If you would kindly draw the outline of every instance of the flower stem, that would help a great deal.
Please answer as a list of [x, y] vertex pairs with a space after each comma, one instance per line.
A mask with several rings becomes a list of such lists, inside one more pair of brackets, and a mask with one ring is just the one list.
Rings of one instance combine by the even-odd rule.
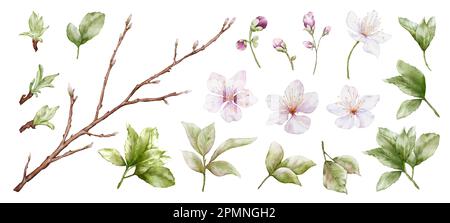
[[253, 56], [256, 63], [259, 68], [261, 68], [260, 64], [257, 58], [253, 48], [252, 37], [252, 35], [253, 33], [251, 29], [249, 32], [249, 40], [248, 40], [250, 44], [249, 45]]
[[429, 71], [432, 71], [427, 61], [426, 56], [426, 52], [427, 51], [423, 50], [423, 57], [425, 64]]
[[350, 63], [350, 59], [353, 52], [355, 48], [359, 43], [359, 41], [357, 41], [353, 46], [348, 56], [347, 61], [347, 79], [350, 79], [350, 69], [349, 67]]
[[291, 69], [294, 70], [294, 66], [293, 61], [287, 51], [285, 53], [288, 58], [289, 61], [291, 66]]
[[271, 175], [269, 175], [265, 178], [264, 179], [261, 183], [257, 189], [259, 190], [266, 181], [269, 177], [270, 178]]
[[315, 62], [313, 71], [313, 75], [315, 74], [317, 66], [318, 60], [318, 52], [320, 45], [321, 40], [323, 36], [319, 38], [319, 42], [318, 40], [317, 45], [316, 44], [315, 38], [313, 34], [311, 34], [313, 40], [315, 53]]
[[403, 170], [403, 172], [414, 185], [416, 188], [420, 190], [420, 188], [416, 182], [414, 180], [407, 172]]
[[128, 166], [127, 166], [124, 172], [120, 181], [117, 186], [117, 190], [118, 189], [120, 188], [122, 184], [124, 179], [127, 178], [126, 175], [130, 169]]
[[322, 140], [321, 143], [322, 149], [324, 160], [327, 161], [327, 157], [331, 159], [332, 161], [333, 159], [325, 150], [324, 142]]
[[433, 111], [437, 117], [441, 117], [440, 116], [439, 114], [436, 110], [430, 103], [426, 98], [423, 99]]

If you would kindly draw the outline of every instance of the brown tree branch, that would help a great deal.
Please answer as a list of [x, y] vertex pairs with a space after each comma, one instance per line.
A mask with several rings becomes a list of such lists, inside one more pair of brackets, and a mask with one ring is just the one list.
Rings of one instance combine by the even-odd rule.
[[28, 94], [25, 95], [25, 94], [22, 95], [19, 101], [20, 106], [21, 105], [25, 103], [27, 101], [32, 98], [33, 94], [32, 95], [31, 91], [29, 91]]
[[35, 126], [33, 123], [33, 120], [31, 120], [25, 123], [25, 124], [20, 127], [19, 132], [21, 133], [30, 128], [33, 128], [34, 130]]
[[91, 143], [79, 149], [74, 150], [70, 150], [66, 152], [62, 155], [56, 157], [52, 159], [52, 162], [54, 162], [62, 158], [69, 156], [73, 154], [89, 148], [92, 148], [93, 144], [94, 143]]
[[108, 134], [94, 134], [89, 132], [87, 133], [86, 134], [86, 135], [95, 137], [104, 138], [116, 136], [118, 133], [119, 132], [116, 132]]
[[[175, 92], [158, 97], [152, 98], [139, 98], [132, 100], [131, 99], [134, 95], [142, 86], [150, 84], [156, 84], [160, 82], [156, 79], [164, 74], [168, 73], [172, 68], [186, 59], [204, 50], [217, 40], [225, 32], [230, 28], [234, 21], [226, 19], [222, 27], [217, 34], [202, 46], [189, 52], [179, 59], [174, 60], [174, 61], [159, 72], [151, 76], [135, 86], [122, 102], [107, 112], [100, 116], [99, 111], [102, 106], [102, 102], [110, 71], [115, 63], [115, 55], [120, 45], [118, 42], [116, 49], [113, 53], [112, 60], [110, 60], [110, 68], [105, 75], [105, 79], [96, 113], [94, 120], [76, 133], [61, 141], [57, 148], [37, 167], [30, 173], [23, 177], [22, 181], [14, 188], [14, 191], [19, 192], [23, 187], [43, 170], [55, 161], [74, 154], [88, 148], [84, 148], [77, 150], [67, 152], [62, 155], [58, 155], [75, 140], [84, 135], [89, 135], [91, 129], [109, 117], [117, 111], [125, 106], [142, 102], [151, 102], [160, 101], [167, 102], [167, 98], [176, 96], [187, 93], [187, 91], [179, 92]], [[119, 39], [121, 43], [126, 33], [131, 27], [131, 17], [129, 17], [126, 22], [124, 32]], [[70, 125], [71, 121], [67, 124]]]
[[62, 143], [66, 140], [71, 128], [73, 112], [74, 105], [78, 97], [74, 96], [74, 89], [71, 88], [69, 84], [68, 91], [68, 92], [70, 100], [70, 105], [69, 109], [68, 120], [67, 122], [65, 131], [63, 135]]

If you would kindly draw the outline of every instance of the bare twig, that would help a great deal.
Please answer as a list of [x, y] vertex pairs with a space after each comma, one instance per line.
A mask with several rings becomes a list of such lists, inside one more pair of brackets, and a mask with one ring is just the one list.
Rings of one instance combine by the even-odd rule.
[[177, 57], [177, 53], [179, 40], [177, 38], [174, 45], [174, 49], [173, 62], [175, 62]]
[[[221, 37], [223, 33], [227, 31], [231, 26], [235, 20], [226, 20], [218, 33], [207, 42], [200, 47], [186, 54], [179, 59], [175, 59], [174, 61], [157, 73], [152, 75], [145, 80], [135, 85], [135, 86], [122, 102], [102, 115], [100, 115], [100, 111], [106, 87], [110, 72], [115, 63], [115, 55], [128, 30], [131, 29], [131, 17], [129, 17], [125, 23], [125, 28], [122, 34], [110, 60], [110, 65], [105, 76], [103, 86], [101, 91], [99, 103], [96, 110], [96, 114], [94, 120], [76, 133], [61, 141], [57, 148], [37, 167], [30, 173], [26, 175], [18, 185], [14, 189], [14, 191], [18, 192], [30, 181], [43, 170], [55, 161], [69, 156], [88, 148], [92, 145], [76, 150], [67, 152], [62, 155], [58, 155], [73, 142], [80, 137], [85, 135], [100, 136], [103, 134], [95, 135], [89, 132], [90, 130], [120, 109], [126, 106], [142, 102], [151, 102], [162, 101], [166, 103], [168, 98], [181, 95], [182, 94], [188, 93], [188, 91], [178, 92], [173, 92], [159, 97], [149, 98], [138, 98], [133, 100], [131, 99], [139, 89], [145, 85], [160, 83], [156, 79], [169, 72], [172, 68], [188, 58], [204, 50]], [[71, 116], [69, 119], [68, 125], [71, 125]], [[71, 99], [73, 96], [73, 90], [68, 93], [72, 92]], [[66, 126], [66, 130], [71, 128]]]
[[33, 123], [33, 120], [31, 120], [25, 123], [25, 124], [20, 127], [19, 132], [21, 133], [28, 129], [29, 128], [33, 128], [34, 130], [35, 126]]
[[69, 84], [68, 91], [68, 92], [70, 99], [70, 105], [69, 109], [68, 120], [67, 122], [65, 131], [63, 135], [62, 143], [66, 140], [71, 128], [73, 112], [74, 105], [78, 97], [74, 96], [74, 88], [73, 90]]
[[95, 137], [104, 138], [116, 136], [118, 133], [119, 132], [116, 132], [108, 134], [94, 134], [89, 132], [87, 133], [86, 134], [86, 135]]
[[56, 157], [52, 159], [52, 162], [54, 162], [62, 158], [69, 156], [73, 154], [89, 148], [92, 148], [93, 144], [94, 143], [91, 143], [79, 149], [74, 150], [70, 150], [66, 152], [62, 155]]
[[19, 101], [20, 106], [21, 105], [23, 104], [31, 98], [32, 98], [33, 95], [31, 91], [29, 91], [28, 94], [25, 95], [25, 94], [22, 95]]

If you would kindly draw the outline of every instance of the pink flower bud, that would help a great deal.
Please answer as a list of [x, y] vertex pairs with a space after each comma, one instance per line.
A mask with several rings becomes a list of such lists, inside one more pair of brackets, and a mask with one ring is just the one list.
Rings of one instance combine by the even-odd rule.
[[331, 26], [326, 26], [323, 30], [322, 36], [325, 36], [329, 34], [331, 30]]
[[258, 16], [252, 21], [251, 26], [252, 31], [260, 31], [264, 30], [267, 26], [267, 22], [268, 23], [266, 18], [262, 16]]
[[314, 44], [312, 42], [308, 41], [304, 41], [303, 44], [306, 48], [311, 49], [315, 48], [314, 47]]
[[307, 31], [313, 32], [315, 28], [315, 21], [314, 16], [312, 12], [308, 12], [308, 13], [304, 15], [303, 20], [304, 26]]
[[273, 41], [273, 45], [274, 49], [280, 52], [286, 52], [287, 49], [286, 46], [285, 42], [281, 39], [279, 38], [275, 38]]
[[247, 45], [247, 41], [243, 39], [241, 39], [236, 42], [236, 47], [237, 49], [242, 51], [246, 49]]

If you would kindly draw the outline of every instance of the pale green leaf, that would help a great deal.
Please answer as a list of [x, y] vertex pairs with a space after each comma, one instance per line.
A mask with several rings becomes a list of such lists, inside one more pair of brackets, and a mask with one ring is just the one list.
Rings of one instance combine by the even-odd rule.
[[329, 190], [337, 191], [335, 192], [347, 193], [346, 185], [347, 177], [347, 171], [341, 166], [331, 161], [325, 161], [323, 171], [323, 186]]
[[280, 182], [283, 183], [290, 183], [295, 184], [301, 186], [301, 184], [296, 174], [290, 169], [288, 168], [283, 167], [279, 168], [271, 175]]
[[292, 156], [287, 158], [278, 166], [281, 167], [285, 167], [291, 169], [296, 175], [300, 175], [306, 172], [307, 170], [316, 165], [313, 161], [306, 158], [302, 156]]
[[54, 116], [59, 108], [59, 106], [58, 106], [51, 108], [47, 105], [45, 105], [37, 112], [33, 120], [33, 125], [35, 126], [39, 125], [43, 125], [48, 127], [53, 130], [54, 129], [54, 125], [53, 124], [49, 122]]
[[120, 154], [116, 149], [109, 148], [105, 148], [98, 151], [101, 156], [107, 161], [117, 166], [125, 166], [126, 164], [124, 160]]
[[392, 78], [387, 79], [386, 82], [396, 85], [400, 90], [406, 94], [423, 99], [425, 97], [426, 89], [426, 83], [425, 78], [422, 72], [415, 67], [408, 64], [401, 60], [397, 61], [397, 69], [401, 76], [397, 76]]
[[230, 174], [240, 177], [240, 175], [239, 173], [233, 165], [225, 161], [213, 161], [215, 162], [211, 162], [207, 167], [207, 168], [210, 172], [216, 176], [224, 176]]
[[66, 30], [66, 34], [69, 40], [73, 43], [78, 47], [80, 47], [81, 46], [82, 38], [80, 33], [77, 27], [71, 23], [69, 23]]
[[204, 169], [203, 164], [201, 160], [195, 153], [187, 151], [182, 151], [184, 160], [189, 167], [190, 168], [195, 171], [201, 173], [203, 173]]
[[433, 155], [438, 147], [440, 139], [440, 135], [433, 133], [429, 133], [425, 134], [422, 134], [417, 140], [415, 150], [414, 152], [416, 157], [416, 165], [418, 165], [422, 163], [422, 162], [426, 160]]
[[257, 138], [230, 138], [221, 144], [214, 152], [210, 160], [213, 161], [220, 155], [225, 152], [231, 149], [248, 145], [254, 142]]
[[165, 188], [172, 186], [175, 184], [175, 179], [173, 175], [169, 169], [165, 167], [153, 167], [148, 169], [145, 173], [138, 175], [138, 177], [154, 187]]
[[396, 143], [396, 153], [400, 155], [400, 159], [404, 162], [408, 159], [409, 155], [413, 148], [412, 145], [409, 140], [410, 139], [405, 130], [403, 129], [401, 133], [397, 138]]
[[164, 166], [164, 163], [165, 159], [169, 158], [169, 157], [165, 155], [165, 151], [159, 149], [153, 148], [144, 152], [139, 158], [139, 159], [135, 165], [135, 174], [138, 175], [143, 173], [147, 171], [149, 168], [157, 166]]
[[436, 27], [436, 22], [435, 17], [431, 17], [428, 21], [427, 24], [429, 32], [429, 36], [430, 42], [430, 44], [433, 39], [435, 35]]
[[418, 26], [416, 30], [416, 40], [423, 51], [425, 51], [428, 47], [431, 42], [432, 39], [430, 33], [431, 35], [431, 32], [424, 18], [421, 23]]
[[378, 144], [381, 146], [379, 147], [391, 148], [395, 148], [396, 142], [398, 135], [397, 133], [393, 132], [386, 128], [379, 128], [376, 139]]
[[336, 163], [344, 168], [347, 172], [347, 174], [355, 174], [360, 175], [359, 165], [356, 159], [352, 157], [347, 155], [343, 155], [343, 156], [336, 157], [333, 159], [335, 162]]
[[379, 162], [388, 167], [401, 170], [403, 167], [403, 163], [399, 156], [392, 151], [387, 150], [382, 148], [377, 148], [365, 152], [366, 154], [374, 157], [378, 159]]
[[197, 145], [199, 149], [200, 154], [203, 156], [207, 154], [210, 150], [214, 144], [215, 138], [215, 130], [214, 123], [213, 123], [208, 126], [202, 129], [199, 134], [198, 137], [197, 141]]
[[266, 168], [269, 174], [272, 175], [273, 173], [278, 167], [281, 163], [283, 159], [284, 153], [282, 148], [281, 145], [276, 142], [272, 142], [271, 144], [265, 160]]
[[413, 99], [411, 100], [407, 100], [403, 102], [397, 112], [397, 119], [400, 119], [408, 116], [412, 113], [418, 109], [422, 101], [422, 99]]
[[418, 26], [418, 24], [409, 20], [410, 19], [399, 17], [398, 19], [401, 26], [409, 32], [414, 39], [415, 39], [416, 34], [416, 30]]
[[90, 12], [92, 13], [87, 13], [83, 18], [79, 26], [79, 32], [81, 35], [81, 44], [83, 44], [90, 40], [99, 34], [104, 24], [105, 18], [105, 14], [100, 12]]
[[200, 154], [201, 154], [199, 149], [197, 143], [198, 136], [201, 130], [198, 126], [192, 123], [181, 122], [185, 130], [187, 136], [189, 140], [192, 147]]
[[138, 143], [139, 137], [135, 130], [134, 129], [131, 125], [127, 125], [127, 139], [125, 143], [125, 158], [127, 163], [131, 166], [135, 164], [136, 164], [137, 159], [136, 148]]
[[376, 190], [379, 191], [386, 189], [396, 182], [400, 177], [402, 172], [400, 171], [393, 171], [389, 172], [383, 173], [378, 182]]

